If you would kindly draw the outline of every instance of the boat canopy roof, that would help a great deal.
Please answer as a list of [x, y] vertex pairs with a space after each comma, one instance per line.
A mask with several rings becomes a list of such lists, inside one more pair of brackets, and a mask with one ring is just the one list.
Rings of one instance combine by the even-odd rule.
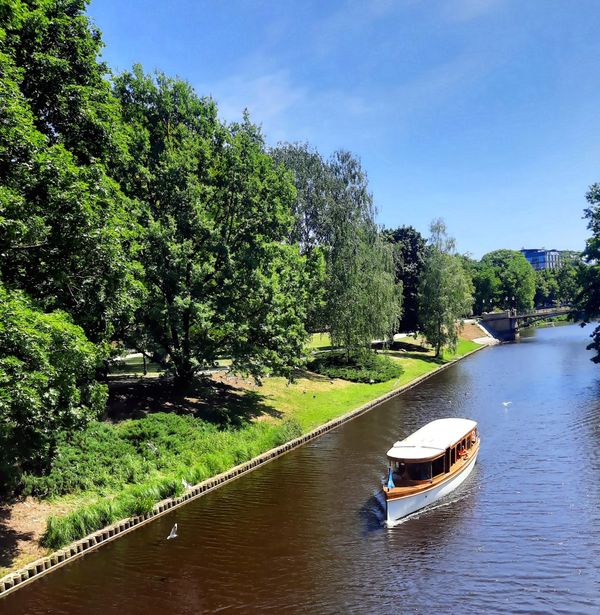
[[477, 426], [476, 420], [457, 418], [447, 418], [433, 421], [424, 426], [403, 440], [396, 442], [386, 455], [392, 458], [402, 460], [422, 460], [434, 458], [444, 453], [445, 450], [463, 438]]

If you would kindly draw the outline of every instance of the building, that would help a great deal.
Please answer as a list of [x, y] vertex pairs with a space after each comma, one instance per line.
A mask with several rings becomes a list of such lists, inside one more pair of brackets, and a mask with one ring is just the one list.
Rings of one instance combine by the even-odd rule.
[[542, 248], [540, 249], [521, 249], [521, 252], [532, 266], [534, 270], [543, 270], [548, 269], [552, 270], [559, 269], [562, 264], [562, 260], [561, 253], [557, 250], [553, 249], [549, 250]]

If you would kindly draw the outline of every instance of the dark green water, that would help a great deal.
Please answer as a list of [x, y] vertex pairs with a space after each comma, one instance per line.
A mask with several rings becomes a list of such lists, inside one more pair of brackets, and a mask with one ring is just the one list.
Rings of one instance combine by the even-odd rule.
[[[599, 613], [600, 605], [600, 367], [591, 363], [585, 347], [589, 331], [570, 326], [537, 330], [519, 343], [484, 350], [385, 405], [234, 483], [100, 549], [0, 601], [0, 613], [138, 614], [222, 612], [257, 613]], [[375, 497], [386, 469], [385, 453], [391, 444], [432, 419], [450, 416], [469, 417], [478, 421], [483, 443], [476, 468], [464, 485], [447, 500], [390, 530], [382, 526], [383, 514]], [[177, 540], [165, 540], [174, 522], [180, 525]]]

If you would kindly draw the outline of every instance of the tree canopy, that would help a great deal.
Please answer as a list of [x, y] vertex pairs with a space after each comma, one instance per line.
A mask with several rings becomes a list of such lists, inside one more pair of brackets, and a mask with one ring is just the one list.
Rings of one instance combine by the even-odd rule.
[[475, 277], [476, 297], [477, 305], [490, 310], [496, 307], [503, 309], [516, 309], [521, 312], [533, 308], [535, 292], [535, 272], [521, 252], [510, 250], [502, 249], [488, 253], [482, 257], [479, 270]]
[[82, 329], [72, 323], [68, 315], [60, 311], [45, 313], [38, 309], [19, 291], [8, 291], [0, 282], [0, 486], [5, 486], [25, 471], [39, 471], [45, 468], [53, 453], [57, 438], [62, 431], [72, 431], [83, 426], [92, 418], [98, 418], [103, 411], [106, 398], [106, 387], [96, 382], [95, 373], [102, 355], [97, 346], [87, 340]]
[[[146, 298], [139, 316], [148, 334], [142, 340], [172, 365], [179, 380], [188, 382], [197, 370], [208, 367], [220, 356], [231, 357], [234, 367], [258, 376], [266, 372], [289, 374], [302, 364], [310, 276], [314, 273], [289, 237], [293, 222], [290, 208], [296, 194], [290, 175], [267, 155], [261, 133], [246, 117], [242, 123], [228, 126], [218, 121], [214, 101], [198, 97], [188, 83], [159, 74], [154, 78], [144, 74], [139, 66], [133, 72], [121, 74], [115, 81], [115, 91], [121, 103], [124, 117], [136, 135], [134, 148], [137, 167], [125, 191], [141, 204], [146, 232], [140, 257], [145, 273]], [[133, 330], [132, 340], [139, 342]]]
[[426, 240], [417, 230], [410, 226], [404, 226], [394, 229], [387, 229], [384, 233], [385, 238], [393, 245], [394, 266], [396, 283], [402, 287], [402, 315], [397, 328], [403, 332], [412, 332], [417, 331], [419, 326], [418, 303], [418, 293], [420, 278], [424, 263], [426, 251]]
[[368, 346], [373, 339], [387, 337], [394, 333], [401, 311], [401, 288], [395, 281], [391, 246], [382, 240], [374, 221], [375, 212], [366, 174], [357, 158], [347, 151], [338, 151], [327, 161], [305, 144], [282, 144], [272, 151], [274, 158], [293, 171], [298, 196], [293, 207], [295, 214], [294, 234], [308, 254], [317, 250], [325, 256], [324, 301], [313, 312], [312, 329], [329, 329], [333, 343], [349, 349]]
[[59, 308], [68, 311], [94, 341], [109, 340], [120, 321], [126, 321], [132, 314], [138, 292], [136, 252], [138, 231], [134, 215], [135, 207], [107, 172], [106, 165], [115, 164], [114, 154], [123, 151], [117, 102], [111, 97], [109, 84], [104, 78], [104, 69], [95, 59], [100, 45], [98, 35], [81, 12], [86, 4], [82, 2], [15, 2], [4, 3], [0, 18], [0, 218], [0, 275], [8, 287], [23, 289], [48, 310]]

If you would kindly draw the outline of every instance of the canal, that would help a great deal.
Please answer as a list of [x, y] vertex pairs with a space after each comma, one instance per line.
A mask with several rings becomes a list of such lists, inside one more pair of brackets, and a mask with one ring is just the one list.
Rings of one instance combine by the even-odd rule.
[[[316, 441], [187, 506], [96, 551], [0, 601], [0, 613], [102, 614], [139, 615], [212, 612], [333, 613], [500, 613], [598, 613], [600, 599], [600, 366], [591, 363], [585, 347], [590, 329], [568, 326], [537, 330], [517, 343], [483, 350], [410, 391]], [[386, 472], [385, 453], [392, 443], [433, 419], [450, 415], [477, 419], [483, 442], [477, 466], [465, 484], [448, 499], [389, 530], [382, 525], [383, 514], [375, 496]], [[180, 529], [176, 540], [165, 540], [174, 522]]]

